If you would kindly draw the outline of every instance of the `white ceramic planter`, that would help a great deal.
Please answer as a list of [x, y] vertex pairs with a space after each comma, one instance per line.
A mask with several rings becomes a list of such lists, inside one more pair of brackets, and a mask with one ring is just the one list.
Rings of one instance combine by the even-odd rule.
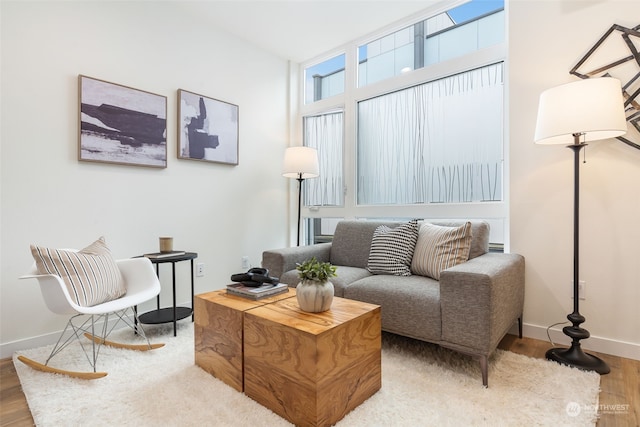
[[322, 283], [306, 280], [308, 281], [301, 281], [296, 288], [296, 294], [299, 306], [302, 311], [311, 312], [322, 312], [328, 310], [331, 306], [334, 294], [334, 285], [329, 281]]

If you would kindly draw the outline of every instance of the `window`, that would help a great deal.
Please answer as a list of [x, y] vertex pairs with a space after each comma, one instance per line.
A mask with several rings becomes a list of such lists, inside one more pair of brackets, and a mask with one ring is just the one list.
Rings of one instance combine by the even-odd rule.
[[358, 103], [357, 194], [358, 204], [460, 203], [502, 200], [503, 64], [499, 63], [477, 69], [362, 101]]
[[358, 86], [362, 87], [391, 77], [463, 55], [504, 41], [504, 1], [473, 0], [358, 47]]
[[305, 104], [310, 103], [336, 95], [342, 94], [344, 91], [345, 55], [342, 54], [320, 63], [309, 67], [305, 69]]
[[342, 47], [340, 53], [301, 64], [300, 101], [297, 106], [303, 144], [319, 149], [320, 177], [305, 181], [303, 215], [305, 227], [305, 242], [324, 241], [330, 238], [332, 224], [342, 218], [422, 218], [426, 220], [481, 219], [491, 223], [491, 243], [506, 243], [508, 177], [508, 145], [504, 142], [505, 44], [504, 1], [471, 0], [463, 4], [458, 0], [450, 0], [454, 7], [439, 2], [389, 31], [366, 35]]
[[338, 111], [304, 118], [304, 145], [318, 149], [319, 177], [305, 181], [304, 201], [306, 206], [343, 206], [343, 200], [343, 111]]
[[428, 65], [454, 58], [459, 57], [472, 52], [504, 41], [504, 12], [500, 10], [462, 24], [454, 25], [450, 27], [432, 34], [427, 34], [425, 42], [425, 65]]
[[[358, 75], [359, 87], [392, 77], [419, 67], [414, 58], [414, 37], [416, 24], [376, 40], [365, 45], [359, 46], [358, 51]], [[418, 37], [421, 37], [418, 29]]]

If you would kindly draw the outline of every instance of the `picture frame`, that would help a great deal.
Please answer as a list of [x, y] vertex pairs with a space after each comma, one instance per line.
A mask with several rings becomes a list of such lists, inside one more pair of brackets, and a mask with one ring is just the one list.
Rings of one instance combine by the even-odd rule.
[[179, 88], [178, 93], [178, 158], [233, 165], [239, 165], [239, 107], [233, 104], [185, 90]]
[[79, 95], [78, 160], [83, 161], [161, 168], [167, 168], [167, 142], [166, 138], [167, 116], [167, 97], [149, 92], [86, 76], [78, 75]]

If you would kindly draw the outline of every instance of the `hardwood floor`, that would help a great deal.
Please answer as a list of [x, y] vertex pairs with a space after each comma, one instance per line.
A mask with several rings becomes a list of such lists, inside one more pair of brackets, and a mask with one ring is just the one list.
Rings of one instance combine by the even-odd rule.
[[[596, 427], [640, 427], [640, 361], [602, 354], [594, 353], [608, 363], [611, 368], [611, 373], [601, 377], [601, 389], [599, 402], [601, 414]], [[33, 426], [33, 420], [20, 385], [12, 360], [8, 358], [0, 360], [0, 426]], [[499, 348], [532, 357], [543, 358], [546, 351], [549, 347], [548, 342], [527, 338], [520, 339], [508, 334], [500, 343]]]
[[0, 426], [30, 426], [34, 425], [33, 420], [23, 393], [20, 384], [14, 365], [11, 358], [0, 360]]

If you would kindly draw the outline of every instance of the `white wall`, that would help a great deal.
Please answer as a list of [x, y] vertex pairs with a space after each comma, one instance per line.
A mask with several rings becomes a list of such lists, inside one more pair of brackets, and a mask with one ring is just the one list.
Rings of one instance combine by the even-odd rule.
[[[566, 315], [572, 311], [573, 244], [573, 153], [562, 146], [538, 146], [533, 143], [533, 139], [539, 94], [546, 89], [578, 79], [567, 73], [613, 23], [632, 28], [639, 23], [640, 11], [637, 1], [515, 1], [509, 4], [509, 40], [510, 182], [511, 250], [526, 256], [525, 334], [546, 340], [545, 327], [566, 320]], [[638, 214], [640, 210], [640, 151], [615, 140], [590, 143], [586, 151], [587, 164], [581, 164], [580, 251], [580, 279], [586, 281], [586, 300], [580, 302], [580, 311], [587, 319], [583, 326], [591, 332], [591, 338], [582, 342], [584, 348], [640, 359], [640, 271]], [[566, 343], [566, 337], [559, 332], [552, 336]]]
[[[287, 120], [287, 103], [292, 92], [287, 80], [287, 63], [216, 30], [189, 13], [188, 4], [147, 3], [1, 2], [2, 27], [1, 162], [1, 216], [0, 357], [8, 357], [14, 342], [61, 329], [64, 320], [46, 311], [35, 282], [16, 280], [32, 264], [28, 244], [81, 247], [103, 233], [118, 257], [127, 257], [156, 249], [158, 235], [173, 234], [177, 247], [198, 252], [207, 269], [206, 277], [196, 279], [196, 293], [222, 287], [231, 273], [240, 271], [240, 257], [247, 254], [257, 266], [262, 249], [286, 245], [289, 180], [282, 180], [279, 169], [288, 131], [297, 125]], [[636, 26], [638, 15], [636, 1], [514, 1], [508, 4], [510, 52], [509, 67], [509, 105], [511, 250], [526, 256], [525, 335], [545, 339], [545, 326], [564, 320], [571, 310], [573, 166], [571, 152], [560, 146], [535, 146], [532, 141], [539, 93], [543, 90], [575, 79], [567, 72], [612, 23]], [[640, 298], [639, 228], [636, 224], [640, 205], [640, 151], [614, 140], [592, 143], [587, 150], [587, 164], [582, 165], [581, 250], [581, 278], [587, 281], [587, 299], [580, 304], [592, 336], [583, 347], [640, 359], [640, 320], [637, 309]], [[169, 167], [164, 170], [77, 162], [77, 77], [79, 73], [169, 96]], [[178, 87], [240, 105], [240, 166], [234, 167], [176, 159], [176, 94]], [[188, 285], [181, 288], [178, 301], [188, 301]], [[80, 190], [76, 197], [58, 192], [60, 188]], [[102, 188], [96, 193], [79, 192], [92, 187]], [[177, 275], [186, 274], [184, 262]], [[163, 275], [165, 291], [169, 282]]]
[[[141, 2], [1, 2], [2, 77], [1, 91], [1, 276], [0, 313], [2, 357], [8, 357], [16, 346], [35, 345], [37, 341], [19, 341], [61, 330], [66, 320], [47, 311], [35, 280], [17, 280], [33, 263], [28, 246], [32, 243], [57, 247], [84, 247], [102, 234], [118, 259], [158, 250], [158, 236], [173, 235], [175, 248], [197, 252], [206, 267], [206, 276], [196, 279], [196, 294], [224, 287], [232, 273], [241, 272], [241, 257], [246, 254], [257, 267], [263, 249], [286, 246], [287, 238], [287, 192], [290, 183], [280, 175], [282, 155], [288, 142], [288, 62], [217, 30], [189, 11], [189, 3]], [[164, 169], [77, 162], [78, 107], [77, 78], [81, 74], [168, 96], [168, 167]], [[180, 88], [239, 105], [240, 121], [239, 166], [176, 159], [176, 91]], [[177, 264], [178, 302], [189, 302], [188, 262]], [[163, 305], [171, 303], [169, 264], [162, 267]]]

